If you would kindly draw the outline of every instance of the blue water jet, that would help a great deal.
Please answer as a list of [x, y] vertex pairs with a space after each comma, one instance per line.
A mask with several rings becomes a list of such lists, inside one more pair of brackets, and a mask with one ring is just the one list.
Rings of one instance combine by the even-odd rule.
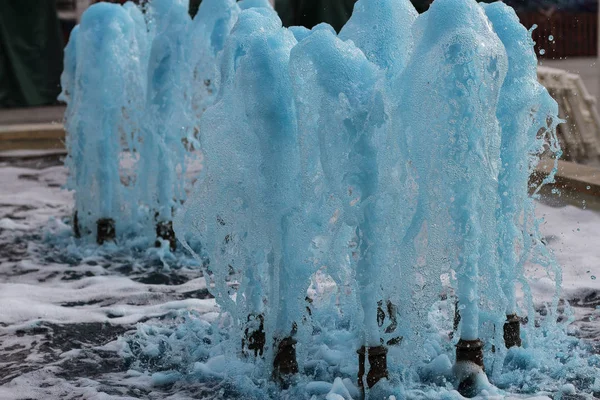
[[497, 211], [498, 228], [500, 233], [498, 250], [501, 264], [500, 268], [503, 291], [507, 299], [506, 315], [517, 314], [516, 290], [515, 286], [523, 272], [523, 267], [529, 251], [528, 225], [533, 217], [533, 201], [528, 192], [529, 177], [533, 173], [541, 154], [545, 149], [546, 135], [538, 135], [539, 130], [549, 130], [548, 117], [558, 115], [558, 106], [545, 89], [537, 80], [537, 60], [529, 32], [521, 25], [513, 9], [500, 2], [485, 6], [484, 10], [503, 43], [507, 52], [509, 64], [507, 76], [501, 90], [501, 97], [498, 107], [497, 115], [501, 124], [502, 132], [498, 194], [500, 199], [500, 206]]
[[[132, 345], [124, 353], [130, 358], [157, 358], [156, 385], [181, 379], [228, 380], [241, 396], [357, 398], [363, 385], [366, 396], [427, 397], [459, 396], [451, 388], [460, 388], [463, 394], [498, 394], [513, 383], [525, 392], [526, 384], [515, 371], [522, 370], [541, 385], [549, 382], [531, 359], [543, 356], [555, 376], [563, 364], [572, 370], [587, 351], [583, 345], [571, 359], [560, 353], [570, 340], [557, 320], [558, 290], [538, 331], [531, 322], [524, 330], [523, 349], [504, 349], [502, 331], [507, 315], [524, 314], [533, 322], [536, 312], [524, 265], [531, 261], [547, 267], [559, 286], [560, 270], [541, 241], [528, 179], [543, 153], [561, 154], [555, 140], [557, 105], [537, 81], [533, 43], [511, 9], [499, 3], [482, 6], [471, 0], [437, 0], [419, 17], [408, 0], [358, 0], [352, 17], [338, 36], [330, 25], [285, 28], [268, 1], [204, 1], [193, 21], [188, 15], [185, 1], [152, 0], [142, 11], [133, 5], [95, 5], [88, 10], [66, 48], [62, 98], [67, 101], [69, 187], [76, 190], [76, 209], [83, 236], [90, 236], [98, 219], [113, 219], [119, 234], [167, 239], [154, 226], [167, 226], [174, 218], [174, 232], [205, 268], [205, 278], [222, 314], [212, 323], [185, 316], [176, 328], [141, 326], [136, 338], [145, 350], [142, 357]], [[200, 150], [203, 162], [196, 177], [186, 176], [191, 162]], [[369, 359], [357, 385], [357, 351]], [[458, 336], [451, 333], [455, 299], [460, 317]], [[184, 358], [173, 353], [186, 348], [195, 350]], [[557, 342], [552, 346], [542, 343], [544, 334]], [[585, 366], [585, 377], [595, 371], [593, 365]], [[551, 348], [552, 356], [544, 356], [542, 348]], [[197, 178], [190, 192], [189, 180]]]
[[63, 97], [67, 102], [66, 127], [69, 133], [67, 143], [69, 154], [67, 162], [70, 172], [68, 188], [75, 190], [75, 207], [79, 230], [82, 234], [95, 233], [98, 222], [98, 241], [102, 243], [104, 233], [109, 238], [114, 237], [114, 230], [123, 230], [131, 221], [132, 210], [123, 206], [124, 190], [121, 181], [121, 165], [122, 153], [132, 141], [125, 132], [130, 132], [131, 118], [136, 112], [136, 99], [143, 94], [141, 82], [142, 72], [139, 60], [140, 50], [137, 46], [135, 24], [129, 13], [121, 6], [100, 3], [86, 12], [78, 28], [74, 30], [65, 54], [66, 67], [62, 77]]
[[185, 1], [153, 0], [149, 5], [155, 31], [149, 54], [146, 104], [139, 149], [140, 164], [138, 178], [139, 191], [142, 204], [148, 207], [148, 211], [157, 225], [157, 234], [160, 239], [168, 239], [173, 249], [175, 245], [171, 225], [174, 212], [185, 198], [185, 178], [188, 147], [192, 147], [196, 141], [193, 135], [189, 83], [192, 79], [192, 69], [190, 63], [190, 54], [187, 47], [188, 33], [191, 22]]
[[[292, 87], [288, 70], [289, 54], [296, 41], [293, 35], [281, 26], [281, 22], [271, 8], [250, 8], [239, 15], [237, 23], [226, 41], [221, 57], [221, 86], [215, 105], [207, 110], [201, 121], [201, 132], [209, 132], [201, 138], [205, 167], [196, 186], [193, 200], [187, 201], [185, 213], [176, 225], [179, 236], [192, 233], [200, 237], [205, 249], [210, 256], [210, 272], [214, 275], [216, 296], [223, 301], [223, 309], [233, 317], [235, 326], [246, 326], [246, 343], [259, 327], [247, 325], [262, 319], [267, 342], [265, 349], [270, 358], [276, 357], [274, 348], [280, 340], [294, 335], [301, 322], [306, 303], [305, 299], [311, 273], [309, 255], [312, 236], [306, 233], [299, 182], [300, 166], [296, 135], [297, 130]], [[233, 268], [240, 284], [235, 301], [228, 299], [231, 291], [226, 279]], [[203, 221], [189, 230], [187, 220]]]

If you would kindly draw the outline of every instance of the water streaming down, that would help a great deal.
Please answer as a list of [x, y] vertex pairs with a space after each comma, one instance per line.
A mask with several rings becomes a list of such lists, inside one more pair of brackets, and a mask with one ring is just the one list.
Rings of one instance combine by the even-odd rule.
[[379, 190], [376, 199], [380, 216], [378, 223], [379, 236], [377, 240], [381, 253], [379, 261], [383, 279], [379, 284], [385, 294], [381, 301], [396, 306], [387, 313], [397, 312], [397, 316], [389, 315], [390, 321], [384, 324], [385, 330], [380, 333], [384, 343], [393, 342], [399, 338], [415, 345], [403, 348], [404, 353], [400, 359], [406, 365], [418, 360], [429, 309], [421, 305], [434, 303], [442, 291], [440, 277], [444, 263], [440, 252], [428, 252], [427, 248], [443, 249], [444, 241], [440, 235], [427, 235], [427, 230], [421, 228], [417, 205], [419, 184], [408, 150], [408, 132], [400, 114], [406, 107], [403, 94], [404, 87], [414, 78], [403, 72], [413, 53], [415, 44], [412, 31], [418, 14], [409, 1], [362, 0], [357, 2], [352, 17], [340, 33], [340, 38], [355, 42], [369, 60], [379, 67], [381, 74], [378, 84], [383, 94], [384, 127], [378, 131], [374, 141], [377, 149]]
[[[76, 190], [83, 189], [83, 184], [81, 177], [86, 175], [83, 169], [84, 165], [82, 161], [83, 149], [85, 146], [84, 137], [78, 129], [75, 115], [76, 105], [78, 100], [75, 96], [76, 86], [77, 50], [77, 38], [80, 25], [76, 25], [71, 32], [68, 43], [64, 50], [64, 68], [61, 77], [61, 92], [58, 99], [67, 104], [64, 121], [65, 129], [67, 133], [65, 140], [65, 144], [68, 151], [68, 155], [65, 160], [65, 165], [69, 170], [69, 174], [66, 187], [71, 190]], [[78, 214], [77, 210], [82, 207], [80, 195], [75, 195], [75, 208], [74, 215]], [[81, 235], [78, 221], [75, 217], [73, 223], [75, 232], [77, 236]]]
[[[556, 125], [562, 121], [558, 118], [558, 105], [536, 78], [537, 62], [530, 33], [519, 22], [514, 10], [500, 2], [484, 6], [485, 11], [503, 43], [509, 58], [508, 74], [503, 86], [497, 115], [502, 127], [501, 166], [498, 191], [499, 205], [497, 216], [499, 231], [498, 251], [500, 266], [502, 291], [507, 300], [506, 310], [507, 320], [504, 330], [504, 339], [506, 347], [524, 345], [528, 351], [535, 351], [535, 343], [546, 342], [561, 331], [558, 320], [570, 318], [568, 308], [562, 317], [557, 317], [556, 312], [561, 294], [562, 270], [541, 239], [540, 228], [541, 221], [535, 215], [535, 198], [539, 198], [540, 184], [530, 184], [529, 179], [541, 157], [545, 154], [552, 154], [557, 160], [562, 153], [556, 135]], [[526, 267], [530, 263], [542, 266], [555, 282], [555, 286], [551, 304], [546, 306], [549, 317], [539, 322], [540, 328], [525, 326], [524, 333], [507, 336], [507, 328], [523, 313], [528, 316], [535, 315], [535, 301], [531, 289], [536, 279], [528, 277]], [[498, 365], [512, 363], [517, 351], [510, 351], [506, 354], [498, 354]], [[556, 169], [556, 163], [554, 169], [541, 183], [552, 182]], [[518, 286], [522, 287], [523, 301], [518, 301]], [[498, 377], [500, 368], [495, 368], [494, 374]], [[506, 380], [506, 376], [498, 378], [499, 383]]]
[[[351, 260], [356, 270], [356, 285], [360, 293], [360, 301], [362, 306], [365, 344], [372, 346], [379, 346], [379, 332], [376, 313], [378, 300], [382, 297], [378, 287], [381, 264], [379, 259], [377, 229], [376, 197], [378, 188], [377, 161], [375, 147], [372, 143], [375, 129], [383, 123], [383, 113], [371, 114], [372, 104], [376, 101], [381, 102], [381, 94], [374, 90], [377, 78], [377, 68], [351, 43], [339, 41], [330, 31], [322, 30], [315, 32], [302, 42], [294, 52], [305, 53], [304, 64], [313, 68], [304, 68], [303, 74], [315, 76], [311, 83], [305, 76], [301, 84], [311, 91], [311, 103], [316, 106], [318, 123], [314, 132], [304, 134], [315, 134], [319, 141], [320, 155], [326, 183], [332, 192], [339, 200], [342, 206], [340, 217], [343, 223], [355, 229], [353, 241], [356, 245]], [[310, 96], [305, 91], [301, 95]]]
[[[405, 222], [407, 229], [401, 243], [403, 279], [413, 285], [404, 288], [404, 297], [400, 302], [408, 314], [403, 320], [408, 341], [422, 347], [431, 309], [422, 305], [432, 304], [440, 293], [450, 291], [449, 283], [457, 293], [461, 323], [457, 361], [473, 361], [483, 368], [483, 357], [478, 339], [489, 339], [495, 332], [480, 332], [480, 324], [490, 318], [497, 320], [498, 316], [480, 315], [480, 305], [493, 300], [483, 297], [479, 285], [497, 281], [498, 266], [495, 260], [496, 231], [494, 213], [500, 136], [494, 110], [506, 68], [506, 56], [502, 45], [490, 26], [481, 8], [474, 2], [449, 0], [436, 2], [414, 22], [413, 33], [415, 42], [413, 54], [402, 74], [391, 82], [399, 96], [395, 103], [392, 123], [399, 135], [400, 153], [404, 155], [417, 197], [415, 213]], [[451, 281], [443, 283], [440, 278], [445, 277]]]
[[[86, 190], [94, 174], [96, 149], [112, 149], [101, 161], [117, 177], [124, 146], [133, 156], [135, 184], [124, 186], [117, 181], [118, 192], [134, 190], [131, 200], [115, 196], [108, 210], [119, 209], [121, 214], [96, 212], [86, 224], [93, 227], [97, 218], [112, 217], [120, 223], [123, 210], [135, 210], [147, 226], [167, 221], [185, 198], [185, 170], [192, 147], [202, 149], [204, 163], [194, 188], [174, 220], [177, 235], [190, 248], [192, 239], [203, 243], [197, 256], [206, 267], [205, 276], [222, 315], [213, 324], [188, 317], [167, 336], [140, 328], [137, 346], [162, 349], [158, 365], [180, 365], [177, 374], [204, 381], [226, 379], [242, 398], [279, 398], [282, 391], [292, 398], [358, 398], [356, 349], [382, 346], [390, 350], [388, 379], [367, 383], [366, 396], [389, 395], [412, 397], [452, 397], [460, 381], [450, 369], [458, 339], [484, 342], [482, 353], [491, 382], [508, 389], [523, 376], [550, 385], [547, 374], [510, 369], [545, 344], [533, 326], [527, 326], [525, 345], [537, 348], [502, 350], [502, 327], [509, 312], [536, 317], [524, 264], [533, 261], [549, 267], [558, 283], [561, 275], [539, 238], [527, 178], [543, 150], [558, 153], [552, 134], [556, 123], [556, 105], [536, 80], [533, 43], [511, 9], [501, 4], [482, 6], [471, 0], [437, 0], [419, 17], [408, 0], [360, 0], [339, 37], [328, 24], [286, 29], [267, 1], [204, 1], [192, 22], [183, 1], [153, 0], [143, 16], [134, 5], [91, 7], [66, 49], [63, 95], [67, 100], [71, 179], [81, 210], [100, 204]], [[76, 78], [114, 73], [107, 61], [128, 72], [110, 81], [111, 103], [105, 105]], [[90, 30], [115, 52], [92, 59], [79, 44], [90, 40]], [[113, 123], [100, 139], [85, 129], [101, 116]], [[475, 368], [475, 392], [500, 393], [481, 377], [481, 369]], [[452, 336], [453, 292], [457, 294], [461, 334]], [[296, 367], [278, 361], [283, 343], [293, 351]], [[265, 380], [296, 372], [287, 389]], [[185, 366], [175, 349], [194, 348]], [[542, 333], [564, 331], [553, 319]], [[561, 363], [553, 355], [546, 359], [559, 372]], [[164, 374], [158, 370], [154, 382], [167, 382]], [[524, 305], [514, 283], [524, 286]], [[102, 17], [119, 22], [101, 26]], [[86, 113], [89, 106], [107, 113]], [[555, 315], [558, 296], [548, 315]]]
[[131, 223], [132, 210], [124, 204], [124, 188], [121, 182], [121, 165], [122, 151], [131, 144], [132, 118], [138, 105], [136, 101], [143, 92], [140, 83], [141, 73], [134, 21], [124, 7], [102, 3], [86, 12], [79, 26], [72, 35], [73, 42], [67, 47], [65, 58], [67, 67], [62, 77], [64, 98], [67, 102], [66, 127], [69, 133], [67, 144], [69, 152], [67, 163], [70, 170], [69, 188], [75, 190], [75, 207], [79, 231], [83, 234], [96, 234], [96, 222], [112, 220], [110, 229], [123, 230]]
[[418, 14], [411, 2], [407, 0], [359, 0], [355, 4], [352, 16], [340, 31], [339, 38], [344, 41], [351, 40], [364, 54], [368, 60], [375, 64], [389, 76], [395, 76], [400, 73], [408, 61], [413, 47], [411, 28]]
[[235, 0], [206, 0], [201, 3], [197, 13], [193, 20], [191, 30], [190, 50], [191, 63], [194, 67], [193, 72], [194, 89], [192, 95], [193, 108], [196, 118], [200, 118], [205, 109], [213, 104], [218, 91], [220, 78], [217, 58], [223, 49], [230, 32], [238, 18], [240, 9]]
[[[484, 337], [490, 343], [500, 343], [496, 326], [504, 321], [504, 297], [498, 297], [500, 271], [495, 252], [497, 242], [495, 211], [500, 155], [500, 130], [495, 110], [508, 62], [502, 43], [493, 31], [481, 7], [474, 2], [439, 0], [432, 9], [417, 20], [415, 52], [411, 58], [410, 28], [416, 16], [411, 6], [401, 2], [358, 2], [356, 15], [341, 32], [340, 37], [361, 43], [364, 53], [351, 42], [342, 42], [325, 24], [309, 30], [299, 28], [291, 29], [300, 42], [292, 51], [290, 66], [298, 116], [298, 132], [302, 171], [309, 180], [303, 180], [302, 194], [309, 197], [302, 205], [319, 204], [320, 213], [313, 210], [307, 214], [324, 221], [312, 233], [323, 243], [320, 261], [327, 263], [327, 271], [340, 286], [344, 268], [352, 270], [352, 285], [359, 298], [363, 343], [374, 348], [383, 341], [377, 311], [381, 300], [395, 299], [405, 320], [398, 329], [409, 342], [419, 342], [429, 310], [443, 289], [440, 275], [456, 271], [461, 321], [461, 338], [468, 341], [478, 340], [480, 327], [488, 327]], [[266, 267], [276, 285], [262, 285], [256, 277], [261, 275], [246, 264], [246, 274], [252, 290], [277, 302], [281, 276], [276, 268]], [[370, 9], [402, 19], [405, 24], [382, 24], [387, 32], [398, 30], [395, 35], [369, 36]], [[454, 12], [466, 16], [469, 23], [445, 21]], [[228, 187], [221, 183], [204, 192], [210, 199], [220, 187]], [[289, 329], [289, 319], [275, 325], [274, 331]], [[482, 279], [488, 298], [481, 298], [478, 283]], [[269, 311], [256, 304], [254, 312], [266, 313], [265, 318], [269, 319]], [[248, 206], [243, 213], [258, 214], [260, 209]], [[479, 309], [481, 299], [487, 305], [483, 319]], [[209, 250], [213, 265], [222, 262]], [[224, 170], [214, 175], [207, 169], [207, 176], [226, 176]], [[217, 203], [221, 204], [232, 196], [225, 193]], [[297, 281], [302, 277], [297, 272], [287, 279]], [[405, 37], [408, 42], [399, 47], [397, 40]], [[426, 104], [432, 113], [422, 111]], [[274, 175], [269, 178], [281, 184]]]
[[155, 31], [149, 54], [146, 103], [139, 147], [138, 185], [142, 204], [148, 207], [150, 220], [157, 224], [157, 234], [164, 239], [170, 239], [169, 227], [174, 211], [185, 198], [185, 179], [187, 147], [192, 149], [196, 141], [191, 127], [193, 123], [189, 86], [192, 76], [189, 53], [187, 48], [188, 32], [191, 21], [186, 1], [154, 0], [149, 5], [149, 12], [152, 17]]
[[[123, 6], [135, 23], [135, 29], [136, 45], [138, 52], [128, 55], [132, 58], [139, 57], [138, 61], [141, 69], [140, 78], [143, 82], [143, 89], [146, 90], [146, 81], [149, 56], [152, 38], [148, 30], [148, 24], [146, 20], [146, 16], [138, 5], [128, 0]], [[146, 98], [144, 96], [141, 101]]]
[[[306, 291], [310, 282], [309, 251], [312, 237], [307, 234], [300, 203], [299, 175], [300, 171], [296, 134], [296, 118], [288, 67], [290, 50], [296, 43], [295, 37], [281, 26], [281, 21], [270, 8], [251, 8], [242, 12], [223, 49], [221, 69], [221, 88], [216, 104], [207, 110], [201, 122], [202, 149], [205, 154], [204, 169], [196, 186], [193, 200], [188, 201], [185, 212], [175, 225], [179, 236], [191, 233], [199, 236], [210, 259], [210, 272], [214, 275], [217, 297], [223, 300], [224, 310], [234, 318], [234, 325], [248, 330], [243, 340], [253, 342], [252, 333], [264, 329], [269, 357], [274, 357], [272, 343], [294, 334], [305, 310]], [[227, 277], [234, 270], [239, 286], [235, 299], [227, 299], [231, 291]], [[186, 221], [196, 221], [191, 232], [186, 225]], [[255, 325], [264, 319], [264, 328]]]
[[529, 228], [534, 210], [533, 199], [528, 195], [529, 177], [534, 170], [541, 154], [546, 149], [547, 135], [537, 135], [541, 131], [546, 131], [551, 123], [548, 119], [558, 114], [558, 106], [545, 89], [537, 80], [537, 62], [530, 34], [520, 23], [513, 9], [501, 3], [495, 3], [483, 7], [506, 49], [509, 62], [508, 74], [501, 90], [501, 96], [497, 113], [502, 129], [501, 162], [498, 191], [500, 203], [497, 213], [499, 236], [499, 251], [502, 288], [507, 300], [506, 315], [517, 314], [516, 290], [515, 286], [523, 273], [523, 268], [530, 249]]
[[[190, 20], [185, 1], [174, 2], [156, 0], [142, 9], [129, 1], [122, 6], [101, 4], [90, 7], [82, 24], [74, 29], [65, 53], [65, 70], [62, 77], [63, 89], [61, 97], [68, 105], [65, 120], [69, 153], [66, 163], [70, 171], [68, 188], [75, 190], [75, 230], [77, 235], [96, 236], [96, 225], [98, 221], [98, 234], [102, 236], [109, 230], [107, 239], [117, 238], [122, 246], [135, 248], [153, 241], [158, 231], [156, 223], [170, 223], [172, 211], [185, 199], [186, 167], [197, 155], [193, 151], [197, 144], [192, 127], [194, 120], [189, 99], [191, 92], [186, 89], [191, 75], [189, 64], [190, 50], [187, 38]], [[102, 124], [106, 125], [102, 135], [98, 129]], [[102, 210], [94, 210], [99, 204], [102, 199]], [[175, 243], [171, 237], [171, 250]]]

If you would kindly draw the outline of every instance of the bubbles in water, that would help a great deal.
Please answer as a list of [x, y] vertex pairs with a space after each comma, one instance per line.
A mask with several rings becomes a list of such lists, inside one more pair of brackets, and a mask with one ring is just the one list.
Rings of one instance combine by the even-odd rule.
[[[123, 28], [103, 41], [123, 49], [123, 64], [142, 78], [139, 110], [140, 141], [132, 141], [143, 162], [136, 164], [139, 197], [132, 204], [144, 204], [142, 212], [150, 222], [167, 222], [183, 199], [174, 170], [183, 167], [187, 155], [181, 143], [188, 125], [199, 127], [203, 164], [192, 194], [173, 222], [178, 238], [201, 241], [203, 254], [210, 258], [211, 294], [230, 322], [223, 329], [232, 344], [226, 350], [220, 340], [193, 342], [211, 335], [208, 322], [187, 320], [170, 330], [142, 337], [153, 344], [172, 341], [168, 349], [200, 349], [195, 359], [183, 359], [174, 350], [180, 370], [208, 371], [217, 364], [221, 371], [263, 370], [266, 362], [277, 368], [284, 343], [298, 343], [320, 363], [328, 335], [336, 335], [335, 364], [355, 365], [357, 346], [376, 346], [401, 337], [399, 348], [407, 356], [427, 347], [429, 360], [441, 355], [444, 366], [450, 362], [439, 333], [448, 331], [455, 309], [460, 313], [460, 338], [477, 338], [493, 344], [496, 329], [480, 319], [500, 321], [517, 309], [518, 286], [526, 289], [524, 264], [536, 254], [556, 277], [559, 272], [535, 225], [535, 205], [527, 190], [535, 149], [543, 148], [538, 132], [544, 127], [553, 142], [557, 105], [536, 78], [537, 59], [531, 39], [511, 9], [501, 3], [484, 6], [485, 16], [468, 0], [438, 0], [427, 13], [419, 17], [408, 0], [387, 10], [379, 0], [360, 0], [351, 19], [338, 36], [328, 24], [310, 30], [284, 28], [273, 10], [253, 6], [267, 0], [246, 0], [243, 7], [234, 0], [205, 0], [193, 22], [184, 8], [161, 15], [172, 0], [153, 0], [156, 18], [148, 28], [141, 21], [140, 38], [120, 38], [136, 26], [123, 13]], [[339, 303], [336, 297], [306, 295], [324, 283], [353, 295]], [[266, 348], [264, 358], [236, 358], [254, 345]], [[449, 318], [435, 317], [442, 300], [449, 305]], [[320, 265], [327, 265], [328, 280], [315, 278]], [[478, 96], [457, 96], [456, 83]], [[138, 53], [146, 56], [142, 65], [128, 58]], [[182, 46], [192, 31], [199, 42]], [[195, 75], [195, 91], [182, 92]], [[438, 135], [433, 127], [444, 127], [453, 135]], [[459, 143], [482, 143], [474, 152]], [[382, 314], [393, 322], [394, 329], [380, 323]], [[142, 50], [129, 47], [138, 40], [147, 44]], [[546, 346], [539, 334], [527, 332], [528, 336]], [[466, 16], [470, 29], [451, 15]], [[75, 74], [65, 76], [65, 82], [76, 86]], [[455, 171], [465, 171], [470, 180], [457, 178]], [[339, 319], [345, 328], [324, 326]], [[389, 364], [391, 374], [400, 374], [396, 363]], [[230, 359], [235, 367], [222, 365], [225, 355]], [[440, 275], [453, 276], [442, 286]], [[90, 112], [88, 129], [98, 114]], [[90, 109], [105, 105], [101, 97]], [[154, 374], [155, 382], [171, 374]], [[485, 357], [506, 357], [501, 351], [491, 355]], [[264, 380], [260, 371], [251, 380]], [[430, 105], [425, 117], [421, 105]], [[313, 323], [322, 333], [313, 335]], [[186, 330], [194, 335], [187, 343]], [[320, 381], [334, 380], [326, 374]], [[449, 298], [439, 300], [444, 290]]]
[[554, 39], [553, 35], [549, 35], [548, 39], [549, 41], [553, 41]]
[[594, 275], [592, 275], [591, 278], [592, 280], [596, 280], [596, 276]]

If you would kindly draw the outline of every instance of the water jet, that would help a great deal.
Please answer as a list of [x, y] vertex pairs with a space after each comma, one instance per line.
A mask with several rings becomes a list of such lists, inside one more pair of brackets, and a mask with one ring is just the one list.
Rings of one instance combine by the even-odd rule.
[[[181, 1], [151, 0], [147, 19], [106, 6], [104, 12], [122, 22], [95, 42], [86, 36], [92, 12], [72, 39], [76, 61], [66, 65], [65, 82], [77, 100], [69, 105], [71, 187], [77, 189], [75, 223], [84, 239], [91, 221], [97, 221], [98, 244], [140, 231], [159, 247], [166, 241], [173, 253], [179, 240], [205, 267], [206, 286], [220, 308], [213, 324], [217, 344], [201, 344], [192, 370], [199, 374], [227, 377], [230, 372], [291, 394], [310, 379], [309, 391], [338, 394], [362, 389], [397, 394], [407, 375], [429, 383], [455, 379], [458, 391], [468, 396], [478, 395], [486, 382], [484, 362], [500, 366], [507, 351], [488, 351], [501, 340], [500, 323], [507, 348], [521, 346], [519, 315], [532, 312], [531, 299], [519, 300], [519, 288], [527, 292], [524, 265], [533, 259], [537, 229], [527, 178], [544, 151], [559, 152], [554, 142], [556, 105], [535, 79], [535, 56], [529, 35], [512, 10], [502, 4], [480, 5], [471, 0], [436, 0], [428, 11], [418, 16], [408, 0], [358, 0], [353, 16], [338, 36], [329, 26], [287, 29], [266, 1], [205, 1], [191, 22]], [[86, 76], [94, 67], [80, 65], [87, 54], [74, 43], [88, 40], [111, 48], [121, 46], [137, 57], [113, 57], [129, 74], [120, 84], [144, 99], [136, 104], [98, 99], [73, 76]], [[188, 159], [194, 148], [203, 153], [193, 189], [187, 187]], [[96, 115], [77, 108], [76, 103], [102, 109], [103, 134], [87, 134]], [[105, 152], [98, 172], [86, 157]], [[200, 250], [189, 245], [192, 239], [202, 244]], [[91, 176], [93, 200], [86, 191]], [[187, 45], [190, 32], [199, 34]], [[108, 67], [99, 76], [106, 78]]]

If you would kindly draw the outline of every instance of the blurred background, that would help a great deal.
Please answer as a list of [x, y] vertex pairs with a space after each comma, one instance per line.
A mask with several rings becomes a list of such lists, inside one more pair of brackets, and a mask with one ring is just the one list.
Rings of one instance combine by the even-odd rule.
[[[547, 187], [549, 196], [574, 205], [600, 208], [600, 121], [597, 99], [600, 94], [600, 65], [598, 61], [598, 0], [506, 0], [516, 11], [522, 23], [528, 28], [533, 28], [532, 35], [539, 60], [538, 77], [559, 104], [564, 124], [559, 125], [558, 134], [563, 150], [556, 184]], [[62, 123], [65, 106], [57, 101], [63, 60], [63, 49], [73, 28], [79, 21], [84, 11], [98, 0], [0, 0], [0, 160], [16, 151], [29, 150], [64, 152], [64, 129]], [[270, 0], [286, 26], [301, 25], [310, 28], [321, 22], [328, 22], [338, 31], [349, 18], [356, 0]], [[419, 13], [427, 10], [432, 0], [411, 0]], [[189, 12], [192, 17], [196, 14], [202, 0], [190, 0]], [[538, 166], [539, 177], [545, 176], [552, 167], [549, 163]], [[557, 187], [562, 190], [562, 196], [551, 196]], [[125, 0], [113, 0], [123, 4]]]
[[[0, 5], [0, 108], [26, 107], [56, 104], [62, 67], [62, 50], [68, 39], [70, 31], [78, 22], [82, 14], [96, 0], [3, 0]], [[595, 72], [598, 43], [598, 0], [508, 0], [504, 2], [515, 8], [523, 24], [528, 28], [537, 25], [533, 33], [538, 55], [547, 65], [559, 67], [582, 74], [590, 94], [597, 95], [600, 89], [600, 70]], [[350, 16], [355, 0], [272, 0], [285, 26], [302, 25], [309, 28], [321, 22], [328, 22], [338, 31]], [[426, 11], [432, 0], [411, 0], [419, 12]], [[202, 0], [190, 0], [190, 14], [194, 16]]]
[[[68, 39], [70, 31], [78, 22], [82, 14], [96, 0], [3, 0], [0, 5], [0, 108], [28, 107], [58, 104], [56, 98], [59, 92], [60, 76], [62, 69], [62, 50]], [[600, 66], [596, 66], [598, 43], [598, 0], [507, 0], [506, 3], [514, 7], [524, 25], [529, 28], [538, 25], [533, 32], [537, 52], [544, 65], [560, 68], [581, 74], [591, 95], [596, 96], [600, 89]], [[272, 0], [285, 26], [302, 25], [309, 28], [321, 22], [328, 22], [338, 31], [350, 16], [355, 0]], [[411, 0], [419, 13], [428, 9], [431, 0]], [[202, 0], [190, 0], [190, 14], [194, 16]]]

